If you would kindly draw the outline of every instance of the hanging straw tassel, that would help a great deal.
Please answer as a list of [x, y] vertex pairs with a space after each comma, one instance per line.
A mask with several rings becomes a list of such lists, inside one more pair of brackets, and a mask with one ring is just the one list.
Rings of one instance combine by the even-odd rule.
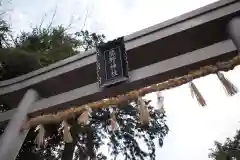
[[66, 143], [72, 143], [73, 141], [73, 139], [70, 132], [70, 125], [65, 121], [62, 122], [63, 128], [63, 138]]
[[43, 144], [44, 140], [45, 132], [44, 126], [40, 124], [40, 125], [37, 126], [35, 130], [35, 132], [38, 131], [38, 133], [36, 137], [35, 142], [38, 146], [39, 149]]
[[146, 105], [145, 104], [144, 100], [140, 97], [138, 98], [139, 108], [140, 120], [142, 124], [148, 124], [150, 119], [149, 111]]
[[206, 106], [206, 102], [201, 94], [197, 88], [192, 81], [191, 83], [190, 81], [190, 86], [192, 98], [193, 97], [195, 96], [196, 97], [198, 101], [201, 106]]
[[219, 79], [223, 85], [228, 95], [232, 96], [236, 94], [238, 91], [238, 89], [226, 78], [225, 77], [222, 73], [218, 72], [217, 75]]
[[164, 110], [164, 98], [159, 90], [157, 93], [157, 110], [158, 110], [162, 113], [166, 112]]
[[87, 107], [85, 107], [85, 109], [82, 114], [78, 117], [77, 122], [78, 120], [78, 124], [80, 124], [87, 125], [89, 122], [89, 117], [91, 116], [91, 112], [92, 112], [91, 108]]
[[111, 113], [111, 130], [114, 131], [118, 129], [119, 125], [118, 125], [114, 111]]

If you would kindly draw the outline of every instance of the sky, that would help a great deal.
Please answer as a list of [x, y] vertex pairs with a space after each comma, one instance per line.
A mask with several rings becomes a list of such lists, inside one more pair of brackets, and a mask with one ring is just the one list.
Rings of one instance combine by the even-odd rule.
[[[216, 1], [217, 0], [147, 0], [67, 0], [12, 0], [11, 3], [5, 5], [9, 13], [7, 17], [10, 21], [13, 29], [16, 34], [23, 30], [26, 31], [39, 24], [42, 20], [44, 25], [48, 25], [49, 19], [50, 21], [55, 10], [57, 10], [53, 21], [53, 25], [63, 24], [67, 26], [71, 24], [69, 32], [76, 31], [82, 29], [87, 29], [91, 31], [105, 34], [108, 40], [121, 36], [127, 35], [137, 31], [156, 24], [198, 8]], [[169, 134], [165, 137], [163, 148], [157, 149], [157, 159], [172, 160], [208, 160], [209, 149], [213, 147], [213, 142], [216, 140], [223, 142], [228, 137], [233, 137], [237, 129], [239, 129], [240, 115], [240, 101], [239, 94], [232, 97], [227, 96], [221, 84], [215, 75], [210, 75], [205, 77], [193, 80], [207, 101], [207, 107], [203, 108], [199, 106], [196, 100], [191, 97], [188, 85], [183, 85], [179, 87], [165, 91], [163, 93], [165, 100], [164, 104], [167, 116], [167, 124], [170, 129]], [[225, 73], [226, 77], [232, 81], [240, 89], [240, 67], [237, 67], [235, 70]], [[155, 93], [145, 96], [152, 100], [152, 104], [155, 105], [156, 101]]]

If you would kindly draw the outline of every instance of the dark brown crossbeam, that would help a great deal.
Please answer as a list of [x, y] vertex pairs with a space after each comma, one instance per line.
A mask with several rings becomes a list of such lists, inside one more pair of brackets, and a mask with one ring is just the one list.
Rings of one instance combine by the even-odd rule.
[[[89, 85], [83, 87], [77, 88], [74, 90], [53, 96], [48, 98], [42, 99], [33, 104], [33, 106], [29, 112], [33, 115], [39, 115], [43, 110], [45, 114], [56, 111], [56, 109], [65, 109], [74, 105], [78, 106], [105, 98], [114, 96], [125, 93], [132, 90], [150, 85], [154, 83], [160, 82], [168, 79], [184, 75], [193, 70], [197, 69], [201, 66], [218, 63], [220, 58], [226, 60], [237, 55], [237, 51], [235, 46], [231, 40], [226, 40], [201, 49], [178, 56], [167, 60], [152, 64], [151, 65], [134, 70], [129, 73], [130, 77], [130, 82], [106, 89], [102, 92], [98, 87], [97, 83], [93, 83]], [[7, 120], [15, 113], [15, 109], [8, 111], [0, 114], [0, 122]], [[178, 71], [183, 70], [180, 72]]]
[[[180, 76], [186, 74], [192, 69], [196, 69], [203, 65], [214, 63], [218, 61], [229, 59], [237, 54], [236, 49], [231, 40], [228, 40], [227, 25], [232, 18], [240, 15], [240, 2], [236, 0], [228, 0], [224, 1], [220, 1], [154, 26], [125, 37], [124, 37], [126, 49], [128, 54], [130, 82], [104, 90], [99, 90], [97, 85], [96, 68], [96, 56], [94, 51], [88, 52], [86, 56], [78, 55], [74, 56], [45, 68], [33, 72], [10, 80], [0, 82], [0, 100], [15, 108], [28, 88], [33, 88], [40, 94], [43, 99], [35, 103], [33, 109], [30, 113], [37, 112], [55, 112], [59, 109], [66, 108], [75, 105], [79, 105], [102, 99], [102, 98], [114, 96], [137, 88], [141, 88], [150, 84], [163, 81], [176, 76]], [[0, 116], [1, 121], [9, 119], [15, 111], [11, 110]]]

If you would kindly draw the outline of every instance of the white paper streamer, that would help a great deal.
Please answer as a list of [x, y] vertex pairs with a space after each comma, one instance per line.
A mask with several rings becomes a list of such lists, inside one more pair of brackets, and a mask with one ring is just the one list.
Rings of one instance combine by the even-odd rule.
[[86, 107], [82, 114], [78, 117], [77, 122], [78, 120], [78, 124], [88, 125], [87, 124], [89, 123], [89, 119], [91, 118], [88, 118], [92, 116], [91, 115], [92, 109], [88, 107]]
[[112, 114], [111, 112], [111, 129], [112, 131], [116, 131], [119, 127], [119, 125], [118, 125], [114, 111], [113, 112]]
[[144, 100], [140, 97], [138, 98], [139, 108], [140, 120], [142, 124], [148, 124], [150, 119], [150, 117], [148, 109], [146, 105], [145, 104]]
[[42, 145], [43, 145], [45, 133], [45, 129], [43, 125], [42, 126], [41, 124], [37, 126], [35, 130], [35, 132], [38, 131], [38, 133], [36, 137], [35, 142], [38, 146], [39, 149]]
[[73, 141], [73, 139], [70, 132], [70, 125], [65, 121], [62, 122], [63, 128], [63, 138], [66, 143], [72, 143]]
[[159, 90], [157, 93], [157, 111], [158, 109], [161, 113], [165, 112], [164, 107], [164, 98]]

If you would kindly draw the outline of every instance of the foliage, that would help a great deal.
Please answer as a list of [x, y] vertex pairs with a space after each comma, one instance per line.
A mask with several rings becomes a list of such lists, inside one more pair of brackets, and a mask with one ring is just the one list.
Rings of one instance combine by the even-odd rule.
[[0, 20], [0, 48], [3, 48], [5, 46], [9, 46], [8, 38], [11, 31], [9, 26], [5, 20]]
[[94, 33], [89, 33], [88, 31], [84, 31], [76, 32], [73, 36], [65, 31], [68, 29], [60, 25], [56, 27], [41, 28], [37, 27], [33, 28], [32, 32], [24, 32], [14, 40], [14, 44], [15, 44], [17, 49], [25, 50], [33, 54], [37, 54], [38, 57], [42, 66], [45, 66], [50, 64], [61, 60], [74, 55], [78, 53], [83, 47], [86, 51], [95, 47], [97, 44], [102, 43], [105, 37], [101, 35]]
[[233, 138], [234, 139], [227, 138], [225, 142], [223, 144], [219, 142], [215, 141], [214, 146], [215, 144], [215, 148], [213, 149], [211, 149], [211, 153], [209, 155], [210, 158], [214, 159], [219, 160], [223, 158], [231, 160], [233, 157], [237, 159], [239, 159], [240, 157], [240, 130], [238, 130], [236, 134]]
[[[156, 159], [155, 155], [156, 147], [154, 141], [158, 140], [160, 148], [162, 147], [164, 138], [168, 132], [168, 128], [165, 122], [165, 114], [157, 111], [151, 106], [147, 105], [150, 111], [151, 120], [149, 125], [141, 125], [138, 118], [138, 113], [137, 106], [133, 104], [129, 105], [118, 106], [115, 111], [117, 119], [119, 126], [119, 130], [113, 132], [109, 129], [110, 123], [110, 112], [109, 108], [96, 110], [92, 114], [92, 118], [88, 126], [83, 126], [77, 125], [72, 121], [69, 122], [76, 126], [77, 130], [76, 132], [77, 136], [76, 147], [74, 155], [74, 160], [85, 160], [88, 156], [91, 159], [103, 160], [108, 158], [108, 160], [110, 155], [114, 160], [122, 156], [126, 160], [130, 159], [133, 160]], [[57, 160], [61, 159], [64, 148], [64, 143], [62, 139], [62, 133], [59, 125], [49, 125], [45, 126], [47, 131], [48, 131], [44, 147], [38, 150], [33, 142], [36, 135], [37, 134], [33, 132], [29, 134], [25, 142], [22, 150], [19, 155], [19, 160], [23, 159], [24, 155], [26, 155], [26, 151], [30, 151], [43, 158], [48, 160], [50, 159]], [[109, 146], [108, 147], [108, 151], [109, 155], [103, 150], [100, 148], [105, 145]], [[151, 101], [146, 101], [147, 104]]]
[[22, 50], [8, 49], [3, 48], [1, 49], [0, 50], [0, 60], [1, 64], [0, 73], [0, 79], [6, 79], [13, 78], [13, 77], [28, 73], [41, 67], [40, 63], [38, 59], [35, 55], [30, 54], [27, 52]]
[[76, 32], [73, 36], [65, 31], [68, 30], [62, 26], [58, 26], [56, 27], [41, 28], [37, 27], [33, 28], [32, 32], [23, 32], [17, 37], [13, 41], [15, 46], [7, 49], [3, 49], [0, 55], [0, 62], [1, 66], [0, 71], [0, 80], [3, 80], [12, 78], [29, 72], [48, 65], [64, 59], [68, 57], [72, 56], [78, 53], [80, 49], [88, 50], [94, 48], [97, 44], [102, 43], [105, 37], [102, 35], [95, 33], [90, 33], [87, 31]]
[[75, 35], [80, 38], [82, 43], [81, 42], [81, 47], [86, 51], [92, 48], [95, 48], [96, 45], [103, 42], [103, 39], [105, 39], [105, 36], [103, 34], [89, 33], [89, 31], [85, 30], [86, 31], [81, 30], [83, 31], [77, 32], [76, 31]]
[[[168, 128], [165, 122], [165, 114], [157, 112], [153, 107], [149, 105], [149, 101], [146, 101], [150, 112], [151, 120], [149, 124], [144, 126], [139, 123], [137, 108], [136, 104], [130, 104], [117, 107], [115, 111], [120, 130], [113, 132], [109, 130], [110, 120], [110, 112], [109, 108], [96, 110], [92, 113], [92, 117], [89, 125], [83, 126], [76, 124], [76, 120], [68, 122], [72, 124], [71, 132], [74, 138], [74, 143], [64, 144], [62, 137], [61, 125], [45, 125], [47, 132], [44, 148], [38, 149], [34, 141], [37, 133], [31, 129], [26, 139], [17, 158], [19, 160], [28, 159], [43, 160], [60, 160], [65, 155], [74, 153], [73, 160], [84, 160], [89, 157], [92, 159], [104, 160], [109, 159], [109, 155], [116, 159], [122, 156], [126, 159], [142, 159], [156, 159], [155, 154], [156, 149], [155, 140], [158, 140], [160, 147], [162, 147], [164, 138], [168, 132]], [[104, 35], [92, 33], [86, 30], [77, 32], [73, 34], [67, 33], [67, 29], [63, 26], [52, 27], [51, 25], [47, 27], [34, 27], [31, 32], [23, 32], [17, 37], [7, 36], [12, 33], [6, 21], [0, 21], [0, 76], [0, 80], [9, 79], [24, 74], [74, 55], [83, 50], [87, 51], [93, 48], [98, 44], [104, 41]], [[4, 104], [1, 104], [0, 110], [2, 111], [10, 109]], [[108, 154], [100, 148], [107, 145], [109, 150]], [[1, 129], [0, 134], [4, 130]], [[5, 124], [0, 127], [5, 127]]]

